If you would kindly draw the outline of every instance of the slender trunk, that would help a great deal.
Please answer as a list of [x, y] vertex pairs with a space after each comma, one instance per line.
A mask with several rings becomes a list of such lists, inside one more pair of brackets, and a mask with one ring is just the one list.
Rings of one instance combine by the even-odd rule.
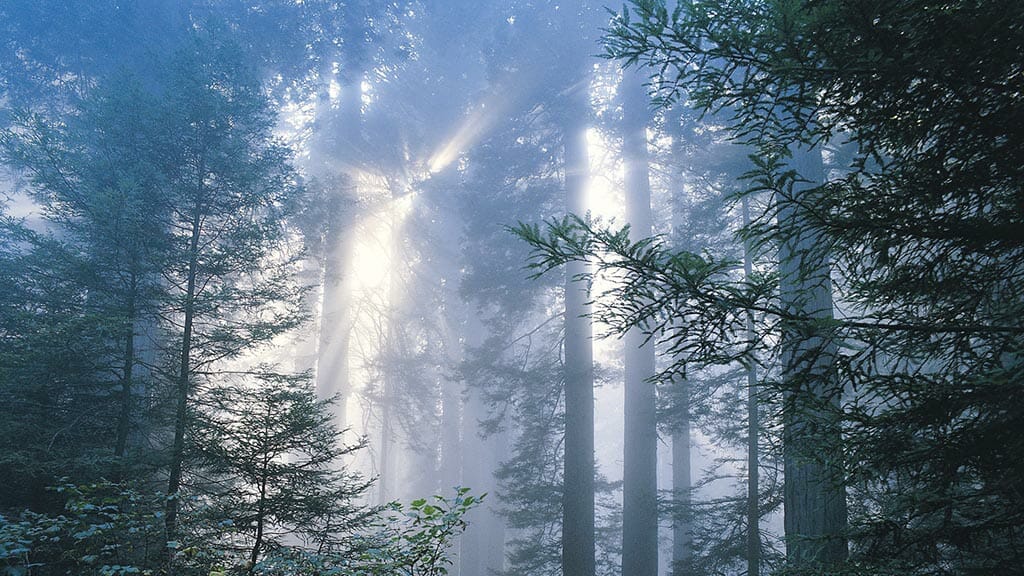
[[117, 425], [115, 450], [114, 454], [118, 464], [117, 476], [119, 481], [125, 478], [127, 445], [131, 426], [133, 374], [135, 359], [134, 341], [135, 337], [136, 309], [135, 297], [137, 289], [137, 280], [133, 273], [130, 282], [128, 298], [125, 316], [126, 325], [124, 333], [125, 342], [124, 347], [120, 399], [120, 411]]
[[823, 170], [820, 149], [801, 148], [794, 149], [792, 167], [808, 182], [795, 184], [792, 198], [781, 198], [779, 221], [783, 238], [779, 250], [780, 290], [783, 306], [802, 321], [782, 326], [783, 364], [786, 392], [784, 418], [784, 523], [788, 562], [799, 570], [829, 569], [843, 562], [847, 555], [845, 490], [842, 477], [842, 439], [838, 414], [841, 388], [834, 371], [835, 343], [826, 331], [833, 318], [829, 258], [823, 251], [823, 239], [811, 229], [805, 202], [822, 180]]
[[[263, 545], [264, 529], [266, 518], [267, 485], [270, 473], [269, 468], [271, 460], [271, 455], [269, 450], [264, 454], [260, 474], [259, 497], [257, 504], [256, 521], [256, 531], [252, 548], [250, 554], [248, 573], [253, 574]], [[270, 440], [267, 427], [261, 433], [264, 446], [269, 446]], [[266, 415], [268, 426], [272, 416], [273, 406], [267, 405]]]
[[[450, 497], [454, 487], [462, 485], [461, 478], [465, 440], [461, 435], [464, 415], [461, 392], [463, 388], [461, 380], [450, 376], [453, 368], [462, 362], [461, 338], [465, 328], [465, 316], [458, 302], [458, 295], [450, 289], [458, 285], [459, 268], [454, 256], [445, 252], [444, 247], [461, 245], [456, 232], [463, 228], [455, 224], [448, 213], [442, 211], [437, 223], [441, 246], [435, 255], [440, 273], [437, 279], [437, 286], [440, 293], [440, 302], [438, 318], [443, 330], [442, 340], [442, 364], [431, 367], [440, 384], [441, 402], [440, 456], [436, 462], [439, 468], [438, 473], [433, 477], [435, 493]], [[446, 556], [451, 563], [450, 576], [461, 576], [461, 544], [463, 534], [459, 534]], [[482, 455], [472, 454], [470, 458], [478, 458]]]
[[[441, 385], [441, 399], [442, 411], [439, 468], [440, 493], [448, 495], [453, 487], [460, 484], [465, 440], [462, 433], [464, 381], [453, 376], [454, 368], [460, 365], [463, 359], [462, 342], [467, 330], [467, 312], [456, 291], [459, 284], [460, 264], [457, 250], [452, 248], [463, 245], [463, 222], [455, 216], [457, 212], [453, 210], [445, 210], [443, 205], [438, 207], [438, 217], [433, 227], [439, 244], [434, 251], [435, 265], [439, 273], [435, 282], [440, 296], [438, 319], [443, 330], [441, 365], [434, 368]], [[452, 187], [456, 185], [458, 175], [454, 167], [433, 175], [440, 182], [451, 182]], [[454, 565], [457, 574], [458, 563]]]
[[[588, 270], [588, 264], [573, 262], [566, 266], [564, 366], [565, 372], [565, 438], [562, 537], [562, 567], [564, 576], [593, 576], [595, 572], [594, 476], [595, 472], [592, 326], [586, 288], [573, 281], [573, 277]], [[585, 196], [589, 169], [589, 158], [585, 133], [587, 101], [585, 88], [578, 88], [576, 94], [570, 96], [572, 109], [567, 113], [563, 128], [564, 163], [567, 211], [581, 215], [587, 211]]]
[[692, 510], [691, 493], [692, 489], [690, 421], [689, 406], [689, 383], [684, 377], [674, 380], [672, 393], [674, 422], [672, 432], [672, 471], [673, 493], [672, 544], [672, 567], [671, 574], [675, 576], [685, 576], [692, 573]]
[[256, 524], [256, 531], [253, 545], [250, 552], [249, 563], [247, 573], [253, 574], [257, 562], [258, 562], [261, 549], [263, 544], [265, 507], [265, 495], [266, 483], [265, 479], [261, 485], [260, 496], [257, 513]]
[[[690, 402], [690, 384], [684, 377], [672, 379], [670, 396], [673, 404], [672, 413], [674, 417], [671, 428], [673, 501], [672, 534], [672, 562], [671, 575], [676, 576], [686, 576], [692, 572], [693, 538]], [[672, 224], [672, 239], [676, 249], [683, 249], [681, 235], [683, 231], [685, 191], [683, 177], [685, 157], [682, 107], [677, 106], [669, 110], [667, 123], [672, 139], [671, 150], [673, 162], [673, 170], [671, 182]]]
[[[184, 456], [184, 441], [190, 390], [190, 357], [192, 341], [198, 268], [198, 249], [200, 236], [201, 214], [197, 208], [193, 216], [191, 235], [189, 249], [189, 259], [184, 307], [184, 319], [180, 353], [173, 446], [169, 472], [165, 518], [165, 533], [167, 542], [177, 541], [177, 519], [180, 503], [179, 494]], [[174, 550], [168, 547], [168, 566], [173, 563]]]
[[[657, 468], [657, 434], [655, 385], [651, 380], [655, 373], [655, 353], [653, 343], [644, 343], [646, 337], [639, 328], [631, 328], [624, 338], [625, 351], [623, 493], [623, 529], [622, 572], [631, 576], [656, 576], [658, 567]], [[623, 104], [623, 160], [625, 169], [626, 219], [631, 226], [630, 235], [632, 242], [651, 236], [652, 231], [649, 172], [646, 131], [648, 122], [648, 99], [640, 76], [632, 69], [624, 72], [622, 84]]]
[[[758, 455], [759, 421], [757, 393], [757, 371], [754, 358], [750, 358], [747, 370], [747, 468], [748, 472], [747, 485], [747, 576], [756, 576], [760, 573], [759, 488], [759, 462]], [[752, 274], [752, 258], [750, 241], [744, 241], [744, 275], [749, 279]], [[746, 338], [753, 343], [755, 337], [753, 313], [748, 313], [746, 320]], [[749, 200], [746, 196], [742, 198], [742, 216], [744, 228], [750, 225]]]
[[[506, 451], [506, 433], [504, 429], [483, 438], [478, 423], [488, 417], [488, 409], [478, 390], [466, 387], [462, 421], [462, 485], [471, 488], [475, 494], [487, 493], [489, 501], [480, 507], [470, 511], [467, 520], [472, 527], [461, 536], [459, 563], [461, 576], [490, 576], [503, 570], [504, 557], [504, 525], [501, 517], [496, 511], [498, 486], [493, 474]], [[472, 346], [487, 339], [487, 331], [478, 315], [471, 307], [467, 306], [467, 318], [464, 328], [463, 346]]]
[[394, 489], [392, 483], [394, 479], [394, 471], [392, 466], [394, 443], [394, 432], [391, 420], [391, 413], [392, 375], [385, 373], [382, 383], [382, 389], [380, 397], [381, 429], [378, 474], [378, 505], [385, 505], [394, 498]]

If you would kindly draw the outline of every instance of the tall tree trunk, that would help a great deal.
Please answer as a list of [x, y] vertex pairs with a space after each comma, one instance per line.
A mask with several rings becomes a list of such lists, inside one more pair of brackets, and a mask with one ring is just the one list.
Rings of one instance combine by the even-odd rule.
[[[191, 235], [189, 245], [189, 258], [184, 306], [183, 328], [180, 349], [173, 445], [169, 469], [166, 510], [165, 511], [165, 538], [167, 543], [177, 541], [177, 519], [180, 506], [180, 488], [184, 458], [185, 434], [188, 416], [188, 406], [191, 389], [191, 350], [193, 342], [193, 329], [198, 269], [198, 255], [201, 226], [201, 214], [197, 207], [193, 216]], [[167, 565], [172, 568], [175, 550], [168, 545], [167, 550]]]
[[690, 423], [689, 406], [689, 382], [684, 378], [679, 378], [673, 381], [672, 397], [674, 418], [671, 437], [672, 449], [673, 514], [672, 523], [672, 576], [685, 576], [692, 573], [692, 511], [691, 492], [692, 488]]
[[402, 249], [403, 241], [402, 222], [396, 212], [396, 203], [408, 189], [400, 177], [388, 180], [391, 193], [391, 202], [389, 207], [390, 235], [390, 252], [385, 330], [382, 352], [384, 356], [382, 387], [380, 396], [381, 430], [379, 477], [379, 504], [384, 504], [397, 497], [402, 486], [398, 455], [402, 448], [399, 443], [397, 424], [392, 421], [394, 417], [394, 404], [400, 389], [400, 374], [391, 363], [404, 355], [403, 331], [400, 323], [402, 298], [406, 288], [403, 284], [399, 269], [408, 266]]
[[[441, 202], [432, 206], [438, 216], [433, 219], [432, 234], [437, 243], [429, 257], [433, 260], [432, 268], [439, 273], [433, 281], [437, 287], [440, 301], [436, 320], [443, 330], [440, 363], [434, 368], [441, 387], [441, 434], [439, 466], [440, 470], [436, 480], [440, 482], [440, 494], [448, 495], [453, 487], [460, 484], [463, 458], [463, 444], [466, 440], [463, 435], [463, 381], [456, 377], [458, 367], [463, 360], [463, 341], [467, 332], [468, 312], [458, 293], [461, 271], [459, 246], [464, 244], [463, 230], [464, 224], [456, 209]], [[458, 185], [459, 175], [453, 164], [431, 178], [438, 185], [455, 189]]]
[[[683, 377], [673, 378], [670, 394], [672, 401], [671, 444], [672, 454], [672, 567], [670, 573], [674, 576], [686, 576], [692, 573], [693, 539], [692, 520], [692, 487], [690, 403], [690, 383]], [[672, 138], [671, 155], [673, 161], [670, 188], [672, 215], [672, 241], [676, 249], [682, 249], [682, 234], [684, 222], [686, 195], [683, 174], [685, 158], [685, 143], [682, 106], [674, 106], [668, 113], [666, 121], [668, 130]]]
[[[463, 444], [466, 440], [462, 437], [463, 425], [462, 381], [448, 377], [451, 364], [438, 370], [441, 381], [442, 407], [441, 430], [441, 446], [439, 464], [440, 470], [437, 479], [440, 485], [437, 487], [442, 495], [450, 495], [452, 488], [461, 484], [461, 474], [464, 455]], [[449, 327], [445, 345], [446, 357], [454, 364], [461, 361], [461, 352], [456, 352], [460, 344], [457, 335], [460, 331]], [[479, 455], [471, 454], [469, 458], [475, 458]], [[442, 318], [443, 323], [451, 319]]]
[[[489, 502], [471, 511], [466, 519], [472, 527], [462, 534], [460, 543], [459, 576], [490, 576], [502, 570], [504, 562], [504, 525], [501, 517], [496, 511], [498, 486], [493, 473], [506, 452], [506, 430], [495, 431], [485, 438], [481, 434], [479, 423], [488, 417], [488, 408], [478, 391], [468, 386], [464, 392], [466, 400], [463, 406], [462, 429], [462, 485], [471, 488], [474, 494], [487, 493]], [[475, 346], [487, 339], [487, 330], [474, 310], [468, 308], [463, 338], [464, 346]]]
[[[658, 567], [657, 463], [657, 434], [655, 385], [650, 379], [655, 375], [655, 350], [652, 342], [644, 343], [646, 337], [639, 328], [633, 328], [625, 336], [624, 434], [623, 521], [622, 572], [631, 576], [656, 576]], [[648, 99], [639, 74], [633, 69], [625, 70], [620, 90], [623, 95], [623, 160], [625, 169], [626, 219], [630, 226], [630, 239], [635, 242], [652, 234], [652, 219], [646, 130], [649, 116]]]
[[794, 147], [791, 167], [807, 182], [795, 183], [791, 198], [781, 198], [778, 215], [783, 238], [779, 250], [780, 292], [784, 309], [798, 321], [784, 323], [782, 336], [784, 377], [786, 387], [784, 419], [784, 523], [788, 563], [800, 570], [824, 570], [842, 563], [847, 557], [845, 488], [842, 483], [842, 438], [838, 414], [841, 388], [834, 370], [835, 344], [828, 332], [833, 315], [829, 259], [822, 249], [823, 239], [809, 227], [811, 220], [804, 203], [822, 182], [823, 169], [820, 149]]
[[116, 433], [116, 441], [114, 454], [117, 461], [117, 480], [123, 480], [126, 475], [127, 463], [125, 462], [133, 408], [133, 372], [136, 361], [135, 354], [135, 325], [137, 321], [136, 301], [137, 287], [137, 275], [132, 274], [129, 282], [128, 299], [126, 303], [125, 318], [126, 325], [123, 336], [125, 340], [124, 345], [120, 397], [120, 405]]
[[[586, 288], [572, 280], [575, 276], [587, 270], [588, 264], [573, 262], [566, 266], [564, 359], [565, 365], [565, 441], [562, 530], [562, 567], [564, 576], [593, 576], [595, 572], [594, 476], [595, 472], [592, 326]], [[587, 212], [586, 189], [589, 172], [589, 157], [586, 138], [586, 123], [588, 104], [587, 91], [585, 83], [569, 95], [569, 106], [562, 127], [567, 212], [583, 215]]]
[[[753, 358], [750, 358], [747, 370], [747, 497], [747, 576], [758, 576], [760, 572], [760, 541], [759, 520], [760, 516], [759, 497], [759, 460], [758, 456], [759, 420], [757, 393], [757, 369]], [[744, 242], [744, 275], [749, 279], [752, 274], [752, 248], [749, 240]], [[746, 337], [752, 343], [755, 337], [753, 312], [749, 312], [746, 321]], [[742, 217], [744, 227], [749, 226], [750, 220], [749, 200], [745, 195], [742, 200]]]

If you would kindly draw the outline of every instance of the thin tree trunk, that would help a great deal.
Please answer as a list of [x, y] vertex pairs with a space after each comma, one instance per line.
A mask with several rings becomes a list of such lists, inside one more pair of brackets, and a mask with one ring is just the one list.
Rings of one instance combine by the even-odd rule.
[[[750, 358], [747, 370], [747, 468], [748, 472], [747, 487], [747, 576], [758, 576], [760, 572], [760, 541], [759, 520], [760, 516], [759, 499], [759, 461], [758, 457], [759, 421], [757, 393], [757, 371], [754, 358]], [[744, 275], [749, 279], [752, 274], [752, 258], [750, 241], [744, 241]], [[746, 321], [746, 338], [753, 343], [755, 336], [753, 313], [748, 313]], [[749, 226], [750, 222], [749, 200], [745, 195], [742, 200], [742, 217], [744, 227]]]
[[135, 337], [136, 310], [135, 299], [137, 283], [134, 273], [131, 278], [125, 320], [127, 325], [124, 334], [125, 339], [120, 396], [121, 403], [116, 432], [116, 442], [114, 454], [117, 461], [117, 472], [118, 480], [124, 480], [126, 469], [126, 458], [128, 439], [131, 427], [133, 374], [135, 359], [134, 341]]
[[672, 471], [673, 493], [672, 544], [672, 576], [686, 576], [692, 572], [692, 509], [691, 494], [692, 486], [690, 420], [689, 409], [689, 382], [684, 378], [679, 378], [673, 382], [672, 396], [674, 421], [672, 431]]
[[[407, 265], [403, 259], [401, 222], [395, 212], [395, 201], [401, 197], [406, 187], [396, 182], [390, 182], [391, 200], [389, 219], [391, 228], [390, 247], [390, 260], [384, 346], [383, 351], [386, 359], [398, 359], [402, 353], [402, 332], [398, 320], [401, 313], [399, 306], [404, 289], [398, 269]], [[379, 477], [379, 504], [384, 504], [398, 496], [399, 477], [398, 456], [400, 449], [397, 439], [396, 427], [392, 421], [393, 415], [393, 404], [399, 391], [397, 370], [387, 360], [383, 368], [383, 373], [381, 397], [381, 437]]]
[[[655, 353], [653, 343], [644, 343], [646, 337], [639, 328], [634, 327], [625, 336], [624, 432], [623, 523], [622, 572], [631, 576], [656, 576], [658, 567], [657, 460], [657, 434], [655, 385], [651, 380], [655, 373]], [[652, 220], [646, 131], [648, 122], [648, 99], [639, 74], [632, 69], [625, 71], [622, 82], [623, 106], [623, 160], [625, 169], [626, 219], [630, 226], [630, 237], [634, 242], [650, 236], [652, 232]]]
[[[672, 562], [671, 575], [676, 576], [688, 576], [692, 571], [693, 541], [691, 441], [690, 406], [690, 384], [684, 377], [672, 379], [670, 395], [673, 404], [671, 428], [673, 504], [672, 529]], [[672, 225], [672, 241], [677, 249], [681, 249], [685, 195], [683, 168], [685, 157], [682, 107], [676, 106], [669, 110], [667, 125], [672, 138], [672, 149], [673, 169], [671, 181]]]
[[[437, 243], [434, 249], [433, 256], [438, 273], [435, 283], [439, 292], [440, 302], [437, 319], [443, 330], [442, 353], [440, 365], [434, 368], [441, 385], [442, 403], [441, 435], [438, 482], [441, 495], [448, 495], [453, 487], [460, 484], [464, 452], [463, 445], [467, 440], [463, 434], [463, 381], [455, 376], [458, 367], [463, 360], [463, 342], [467, 329], [467, 310], [458, 293], [461, 270], [457, 247], [463, 245], [463, 221], [457, 217], [458, 212], [441, 204], [434, 207], [438, 215], [432, 227]], [[459, 175], [453, 166], [434, 175], [435, 180], [456, 187]]]
[[[263, 545], [264, 531], [266, 517], [267, 485], [270, 473], [269, 468], [271, 457], [269, 451], [264, 454], [261, 466], [259, 493], [256, 516], [256, 531], [252, 548], [250, 552], [249, 563], [247, 573], [253, 574]], [[270, 441], [268, 428], [264, 428], [261, 432], [263, 446], [267, 446]], [[268, 404], [265, 416], [269, 422], [272, 415], [273, 406]]]
[[[198, 209], [194, 212], [189, 249], [189, 259], [184, 308], [184, 319], [180, 353], [173, 446], [169, 470], [166, 511], [165, 516], [165, 535], [167, 543], [177, 541], [177, 518], [180, 505], [180, 489], [184, 456], [184, 441], [190, 391], [190, 358], [192, 343], [198, 268], [198, 249], [200, 236], [201, 216]], [[173, 566], [174, 549], [167, 547], [168, 567]]]

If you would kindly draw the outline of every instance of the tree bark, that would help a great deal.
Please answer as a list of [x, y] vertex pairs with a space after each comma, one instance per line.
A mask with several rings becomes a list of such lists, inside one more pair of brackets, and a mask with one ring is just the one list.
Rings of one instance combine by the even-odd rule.
[[[566, 266], [565, 295], [565, 331], [564, 352], [565, 374], [565, 441], [562, 534], [562, 567], [564, 576], [593, 576], [595, 572], [594, 478], [595, 474], [594, 439], [593, 355], [589, 298], [586, 288], [573, 280], [575, 276], [588, 270], [588, 264], [573, 262]], [[587, 214], [586, 189], [589, 172], [589, 157], [586, 138], [587, 96], [585, 87], [578, 87], [570, 97], [569, 107], [562, 128], [567, 211], [579, 215]]]
[[806, 182], [795, 183], [791, 198], [780, 198], [779, 221], [783, 238], [779, 250], [780, 292], [784, 309], [804, 320], [798, 325], [784, 325], [782, 337], [785, 396], [784, 425], [784, 523], [788, 562], [798, 570], [824, 570], [842, 563], [847, 558], [845, 489], [842, 483], [842, 438], [838, 414], [841, 391], [834, 369], [836, 346], [827, 332], [833, 313], [829, 259], [823, 248], [823, 240], [810, 226], [811, 221], [805, 205], [822, 181], [823, 169], [820, 149], [793, 147], [792, 167]]
[[130, 430], [133, 405], [132, 399], [133, 373], [135, 362], [135, 338], [137, 279], [132, 273], [129, 285], [128, 298], [126, 303], [125, 318], [126, 325], [123, 336], [125, 340], [124, 345], [120, 397], [121, 403], [116, 432], [116, 441], [114, 454], [117, 461], [117, 474], [119, 480], [124, 479], [127, 466], [125, 461]]
[[680, 378], [673, 382], [672, 398], [674, 406], [673, 413], [675, 417], [671, 436], [672, 448], [673, 514], [672, 523], [672, 566], [671, 575], [676, 576], [685, 576], [692, 573], [692, 511], [691, 492], [692, 488], [690, 420], [689, 409], [689, 382], [684, 378]]
[[[189, 245], [189, 258], [184, 307], [184, 317], [180, 351], [173, 447], [169, 469], [166, 510], [165, 515], [165, 539], [168, 543], [177, 540], [177, 518], [180, 505], [180, 491], [184, 454], [184, 440], [188, 414], [188, 405], [190, 392], [191, 366], [190, 360], [196, 296], [198, 268], [198, 255], [201, 226], [201, 213], [197, 207], [193, 216], [191, 234]], [[167, 547], [168, 567], [173, 566], [174, 549]]]
[[[750, 357], [747, 369], [747, 490], [747, 576], [758, 576], [760, 572], [760, 541], [759, 520], [760, 516], [759, 499], [759, 460], [758, 456], [759, 426], [759, 418], [757, 394], [757, 370], [754, 359]], [[752, 274], [752, 249], [749, 241], [744, 241], [744, 276], [749, 279]], [[744, 195], [741, 205], [743, 224], [746, 228], [750, 223], [749, 199]], [[752, 342], [755, 337], [753, 313], [748, 313], [746, 321], [746, 337]]]
[[[644, 343], [646, 337], [638, 327], [634, 327], [625, 335], [624, 432], [623, 527], [622, 572], [631, 576], [657, 576], [658, 562], [657, 467], [657, 434], [655, 385], [651, 380], [655, 373], [655, 350], [652, 342]], [[624, 71], [621, 87], [623, 105], [623, 159], [625, 171], [626, 219], [630, 226], [630, 239], [635, 242], [650, 236], [652, 232], [652, 221], [647, 143], [648, 99], [642, 83], [642, 77], [632, 68]]]
[[[690, 405], [690, 385], [685, 377], [677, 377], [671, 384], [672, 412], [674, 419], [671, 423], [673, 505], [672, 530], [672, 567], [670, 573], [674, 576], [686, 576], [692, 572], [693, 543], [691, 442]], [[671, 150], [673, 162], [671, 182], [672, 222], [672, 240], [676, 249], [683, 249], [681, 234], [683, 230], [685, 193], [683, 173], [685, 158], [683, 120], [682, 107], [677, 105], [668, 111], [667, 125], [672, 138]]]

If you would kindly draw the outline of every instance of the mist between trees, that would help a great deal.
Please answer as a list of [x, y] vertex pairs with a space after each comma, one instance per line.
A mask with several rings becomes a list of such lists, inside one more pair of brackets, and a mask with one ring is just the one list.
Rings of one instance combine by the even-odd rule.
[[1017, 574], [1024, 563], [1024, 381], [1024, 221], [1024, 7], [1017, 2], [634, 1], [607, 9], [591, 2], [305, 0], [13, 1], [0, 6], [0, 144], [4, 198], [0, 208], [0, 568], [2, 574], [597, 576]]

